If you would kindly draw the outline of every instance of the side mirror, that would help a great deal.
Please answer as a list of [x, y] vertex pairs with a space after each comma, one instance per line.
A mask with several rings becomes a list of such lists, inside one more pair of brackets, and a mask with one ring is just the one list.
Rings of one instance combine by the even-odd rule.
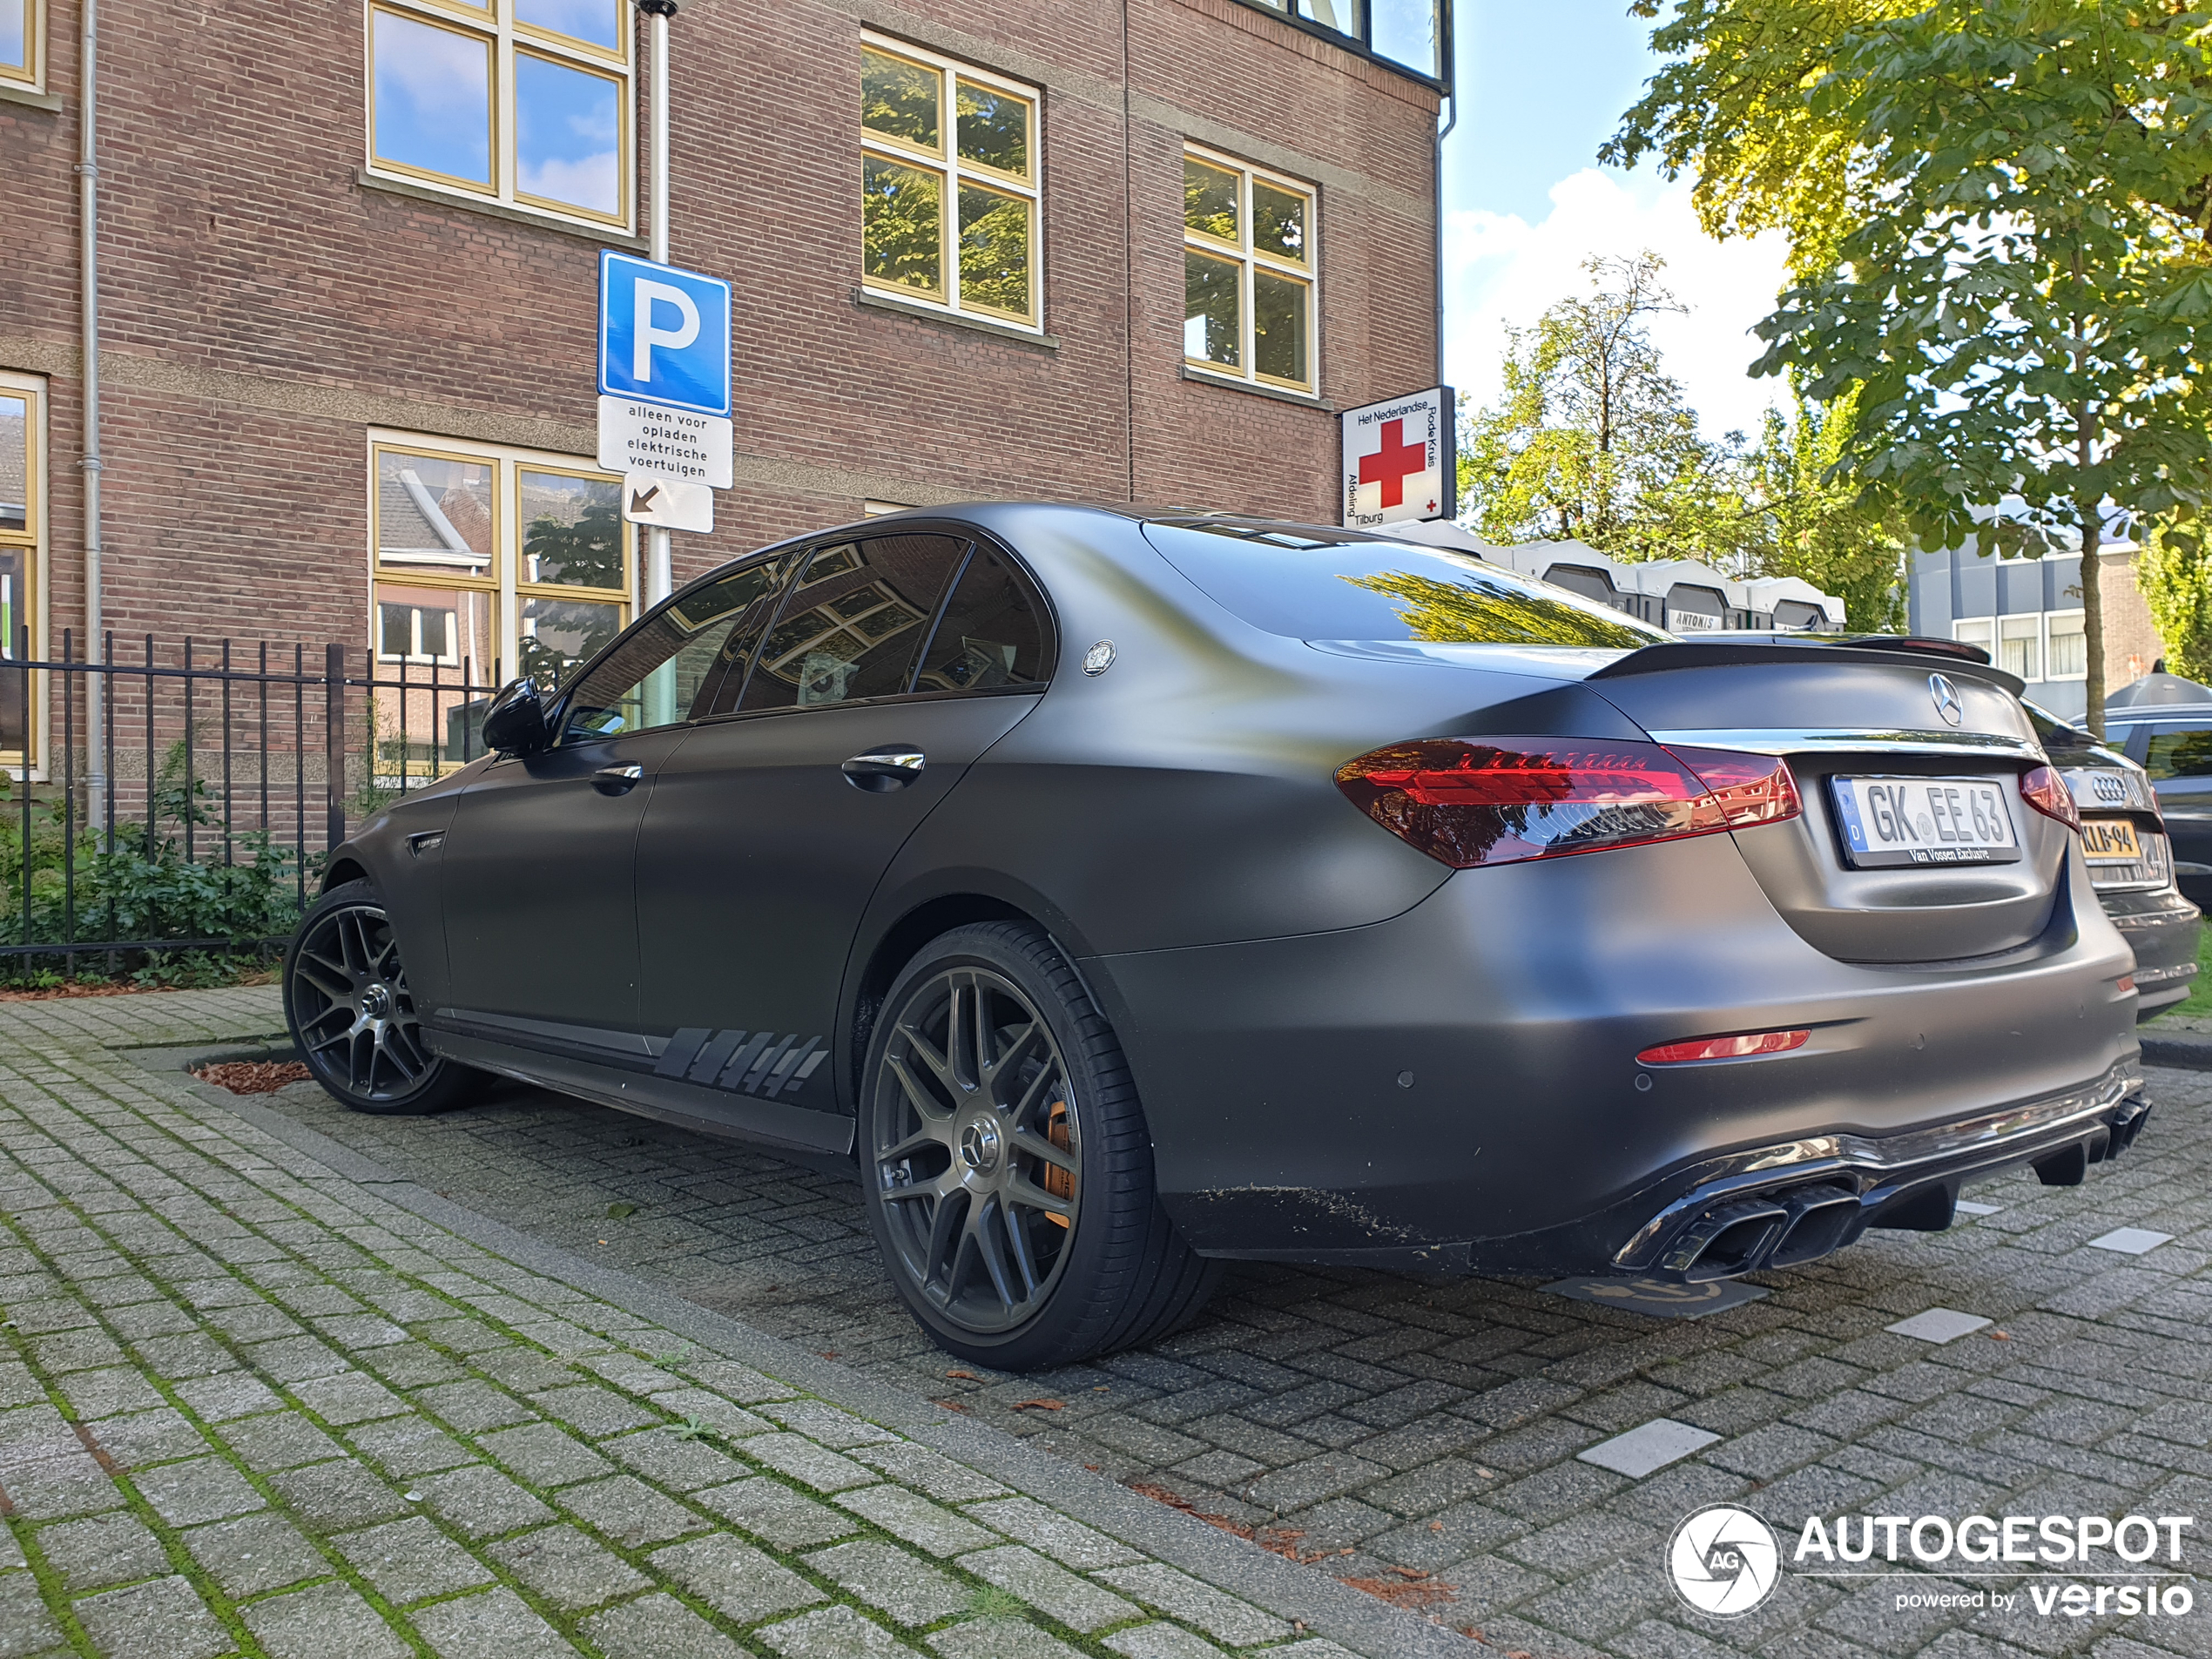
[[482, 731], [485, 746], [502, 755], [530, 755], [550, 747], [551, 738], [539, 688], [529, 678], [518, 678], [509, 683], [494, 698], [485, 716]]

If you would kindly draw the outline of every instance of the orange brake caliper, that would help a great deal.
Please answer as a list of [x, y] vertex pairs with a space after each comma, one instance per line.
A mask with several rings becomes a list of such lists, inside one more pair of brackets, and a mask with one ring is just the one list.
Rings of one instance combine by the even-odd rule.
[[[1071, 1146], [1066, 1103], [1062, 1100], [1054, 1102], [1049, 1110], [1047, 1137], [1057, 1147], [1066, 1150]], [[1075, 1185], [1072, 1173], [1048, 1163], [1042, 1170], [1042, 1184], [1048, 1192], [1063, 1199], [1073, 1199]], [[1049, 1219], [1064, 1228], [1071, 1225], [1068, 1217], [1049, 1213]]]

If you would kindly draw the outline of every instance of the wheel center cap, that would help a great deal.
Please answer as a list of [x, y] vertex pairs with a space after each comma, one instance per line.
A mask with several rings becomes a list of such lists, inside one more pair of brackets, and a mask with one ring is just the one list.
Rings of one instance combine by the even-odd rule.
[[988, 1174], [997, 1165], [1001, 1147], [1001, 1136], [996, 1125], [988, 1119], [977, 1118], [969, 1122], [960, 1132], [959, 1147], [961, 1158], [968, 1168], [978, 1174]]
[[394, 1000], [388, 988], [380, 983], [369, 985], [361, 994], [359, 1005], [361, 1015], [368, 1019], [378, 1020], [388, 1018], [393, 1010]]

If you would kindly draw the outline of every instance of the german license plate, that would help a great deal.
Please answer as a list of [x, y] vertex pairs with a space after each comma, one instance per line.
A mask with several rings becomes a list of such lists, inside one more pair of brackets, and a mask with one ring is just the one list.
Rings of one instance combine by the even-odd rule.
[[2082, 820], [2081, 840], [2086, 860], [2092, 864], [2139, 862], [2142, 855], [2134, 824], [2126, 819], [2092, 819]]
[[1986, 778], [1838, 777], [1831, 780], [1848, 863], [1855, 867], [2017, 861], [2022, 856], [2003, 782]]

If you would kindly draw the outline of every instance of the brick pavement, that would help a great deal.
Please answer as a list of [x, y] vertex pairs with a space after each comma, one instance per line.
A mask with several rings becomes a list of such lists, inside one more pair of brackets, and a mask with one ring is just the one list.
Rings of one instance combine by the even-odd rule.
[[1249, 1649], [1302, 1659], [1349, 1659], [1346, 1649], [893, 1429], [657, 1321], [631, 1298], [596, 1296], [395, 1203], [409, 1188], [352, 1179], [273, 1136], [179, 1073], [148, 1070], [103, 1050], [121, 1020], [141, 1040], [206, 1041], [266, 1000], [215, 995], [0, 1007], [0, 1657], [69, 1653], [111, 1658], [517, 1659], [583, 1652], [611, 1659], [821, 1659], [932, 1653], [951, 1659], [1194, 1659]]
[[[2154, 1071], [2157, 1112], [2137, 1150], [2080, 1189], [2045, 1189], [2019, 1174], [1973, 1192], [1996, 1211], [1939, 1235], [1882, 1234], [1824, 1264], [1758, 1279], [1765, 1298], [1690, 1323], [1563, 1300], [1532, 1285], [1238, 1268], [1204, 1323], [1161, 1347], [1040, 1378], [967, 1377], [921, 1339], [880, 1278], [850, 1180], [502, 1083], [473, 1109], [431, 1120], [370, 1120], [340, 1112], [307, 1086], [271, 1098], [281, 1113], [463, 1204], [792, 1340], [989, 1426], [1238, 1527], [1332, 1577], [1357, 1581], [1511, 1653], [1661, 1659], [1737, 1651], [1806, 1656], [1924, 1652], [1959, 1659], [2052, 1653], [2212, 1655], [2209, 1617], [2036, 1616], [2028, 1608], [1897, 1611], [1892, 1585], [1824, 1581], [1794, 1572], [1756, 1615], [1731, 1622], [1689, 1613], [1658, 1568], [1671, 1528], [1702, 1503], [1744, 1501], [1791, 1539], [1808, 1514], [2141, 1514], [2212, 1515], [2212, 1354], [2203, 1342], [2212, 1076]], [[1653, 1420], [1690, 1426], [1710, 1442], [1639, 1478], [1582, 1455]], [[63, 1003], [84, 1042], [152, 1040], [138, 1012]], [[266, 993], [204, 995], [211, 1031], [266, 1029]], [[1941, 1345], [1884, 1328], [1934, 1307], [1993, 1322]], [[2090, 1244], [2122, 1226], [2175, 1236], [2141, 1256]], [[1042, 1393], [1063, 1410], [1013, 1409]]]

